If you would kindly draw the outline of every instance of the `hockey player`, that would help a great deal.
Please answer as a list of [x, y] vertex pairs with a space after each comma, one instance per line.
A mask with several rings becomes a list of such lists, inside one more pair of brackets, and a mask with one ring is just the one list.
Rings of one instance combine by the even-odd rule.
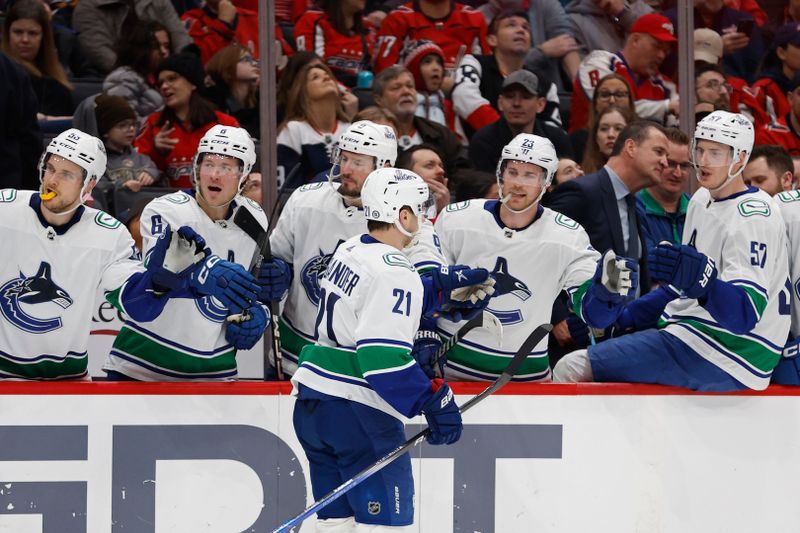
[[[447, 377], [471, 380], [495, 380], [502, 371], [508, 360], [530, 332], [531, 325], [549, 321], [553, 302], [561, 290], [568, 291], [574, 311], [595, 327], [602, 328], [614, 322], [628, 294], [634, 295], [638, 280], [637, 265], [633, 260], [616, 257], [610, 249], [603, 257], [591, 247], [588, 236], [582, 227], [570, 218], [541, 206], [539, 202], [556, 172], [558, 161], [553, 144], [546, 138], [530, 134], [519, 134], [503, 148], [496, 173], [501, 200], [473, 200], [452, 204], [437, 219], [435, 228], [442, 242], [443, 255], [448, 262], [465, 263], [488, 268], [496, 281], [490, 310], [505, 325], [502, 346], [481, 330], [475, 330], [451, 350], [447, 359]], [[517, 374], [517, 381], [542, 381], [551, 379], [546, 338], [532, 352]], [[440, 331], [451, 336], [460, 325], [439, 320]]]
[[[292, 265], [293, 279], [281, 314], [280, 331], [285, 371], [290, 374], [294, 372], [300, 350], [314, 340], [316, 309], [320, 299], [319, 282], [335, 249], [340, 243], [365, 231], [365, 218], [361, 200], [361, 189], [365, 179], [374, 170], [394, 165], [397, 155], [396, 136], [391, 128], [368, 121], [360, 121], [352, 124], [340, 138], [333, 157], [333, 166], [329, 173], [329, 183], [312, 183], [299, 188], [289, 199], [270, 239], [272, 254]], [[418, 242], [406, 252], [418, 270], [436, 267], [443, 262], [431, 224], [427, 221], [421, 228]]]
[[[425, 181], [411, 171], [389, 168], [372, 172], [363, 184], [362, 195], [369, 233], [352, 237], [337, 248], [320, 283], [320, 303], [316, 320], [317, 342], [302, 349], [300, 365], [292, 379], [296, 400], [293, 426], [309, 461], [313, 493], [316, 500], [406, 441], [403, 420], [424, 413], [431, 430], [429, 444], [452, 444], [459, 439], [462, 429], [461, 415], [447, 383], [429, 380], [412, 357], [412, 344], [422, 313], [432, 313], [438, 306], [429, 300], [414, 266], [402, 252], [417, 233], [431, 197]], [[365, 531], [409, 531], [413, 520], [413, 483], [410, 459], [407, 453], [318, 512], [317, 531], [336, 532]]]
[[692, 159], [701, 188], [693, 195], [688, 208], [681, 247], [662, 242], [647, 255], [653, 278], [664, 283], [661, 287], [628, 305], [615, 326], [636, 332], [567, 354], [554, 368], [554, 380], [561, 382], [588, 381], [624, 381], [666, 384], [707, 391], [725, 391], [766, 388], [779, 358], [789, 330], [787, 246], [783, 218], [767, 193], [745, 185], [741, 174], [753, 149], [754, 127], [744, 115], [716, 110], [697, 124], [692, 147]]
[[[142, 267], [131, 236], [121, 223], [106, 213], [84, 206], [83, 202], [106, 169], [106, 153], [100, 140], [76, 129], [70, 129], [54, 137], [40, 160], [40, 188], [39, 192], [8, 189], [0, 191], [0, 225], [5, 250], [0, 268], [0, 378], [21, 379], [79, 379], [87, 377], [87, 349], [90, 327], [98, 290], [119, 310], [137, 321], [146, 322], [157, 318], [177, 289], [189, 287], [193, 263], [202, 259], [194, 250], [204, 247], [202, 239], [189, 228], [180, 228], [176, 235], [168, 233], [154, 245], [153, 256], [146, 269]], [[167, 262], [177, 266], [182, 262], [186, 269], [167, 271]], [[215, 274], [228, 262], [220, 262]], [[182, 246], [193, 240], [195, 246]], [[196, 278], [190, 283], [200, 286]]]
[[[227, 298], [213, 294], [200, 300], [174, 299], [167, 304], [165, 314], [159, 319], [144, 325], [134, 318], [127, 320], [116, 338], [104, 367], [110, 378], [149, 381], [170, 381], [196, 379], [209, 380], [233, 379], [237, 377], [236, 350], [251, 348], [262, 335], [270, 319], [267, 308], [253, 298]], [[244, 268], [253, 256], [256, 242], [231, 221], [237, 209], [248, 209], [267, 230], [266, 216], [257, 203], [238, 195], [256, 159], [255, 147], [245, 129], [218, 125], [211, 128], [201, 139], [193, 164], [194, 190], [177, 192], [157, 199], [147, 205], [140, 218], [144, 254], [149, 254], [167, 225], [185, 224], [202, 234], [211, 251], [235, 264], [237, 271], [248, 276]], [[264, 282], [257, 298], [262, 302], [279, 299], [288, 287], [289, 275], [288, 267], [279, 261], [262, 265], [259, 280]], [[229, 315], [240, 314], [246, 308], [251, 319], [239, 323], [228, 319]]]

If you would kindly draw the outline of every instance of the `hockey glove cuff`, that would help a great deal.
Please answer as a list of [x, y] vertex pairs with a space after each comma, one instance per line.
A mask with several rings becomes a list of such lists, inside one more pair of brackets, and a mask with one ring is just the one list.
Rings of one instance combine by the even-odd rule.
[[654, 279], [667, 282], [678, 289], [682, 290], [687, 297], [696, 299], [704, 297], [708, 292], [717, 276], [717, 271], [714, 260], [690, 246], [686, 245], [675, 247], [671, 243], [663, 242], [651, 250], [648, 255], [648, 262]]
[[174, 233], [168, 223], [162, 232], [148, 256], [147, 265], [148, 272], [152, 278], [154, 289], [159, 292], [187, 288], [192, 268], [210, 254], [210, 250], [206, 246], [205, 239], [188, 226], [182, 226]]
[[258, 283], [241, 265], [223, 260], [215, 255], [210, 255], [191, 272], [190, 287], [203, 296], [213, 296], [228, 309], [246, 309], [251, 307], [251, 303], [257, 300], [259, 289]]
[[259, 300], [263, 302], [274, 301], [280, 301], [286, 294], [290, 288], [293, 276], [293, 272], [289, 264], [278, 258], [273, 258], [272, 262], [262, 262], [259, 272], [258, 281], [260, 287]]
[[435, 331], [427, 330], [421, 330], [416, 333], [413, 347], [411, 354], [418, 363], [423, 371], [429, 379], [434, 379], [436, 376], [434, 365], [438, 366], [442, 376], [444, 371], [445, 357], [441, 357], [438, 361], [434, 361], [435, 356], [441, 348], [443, 343], [438, 335]]
[[433, 380], [432, 384], [435, 394], [422, 408], [431, 432], [427, 439], [431, 445], [452, 444], [458, 441], [463, 429], [462, 418], [450, 387], [441, 380]]
[[256, 344], [263, 334], [266, 328], [270, 323], [271, 317], [267, 308], [259, 304], [256, 304], [244, 310], [240, 315], [235, 315], [239, 318], [228, 321], [225, 332], [225, 339], [238, 350], [249, 349]]

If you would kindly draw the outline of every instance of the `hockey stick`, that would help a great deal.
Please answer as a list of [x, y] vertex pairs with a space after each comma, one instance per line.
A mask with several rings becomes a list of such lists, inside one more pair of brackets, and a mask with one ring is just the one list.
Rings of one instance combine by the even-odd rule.
[[481, 314], [470, 320], [465, 324], [452, 336], [447, 340], [433, 357], [430, 364], [431, 368], [435, 369], [438, 362], [441, 358], [446, 356], [446, 354], [472, 330], [480, 327], [485, 329], [489, 332], [494, 335], [498, 345], [501, 345], [503, 333], [502, 325], [498, 318], [489, 311], [484, 309]]
[[[249, 269], [250, 274], [257, 278], [262, 263], [272, 261], [272, 257], [268, 233], [248, 209], [240, 206], [237, 210], [233, 220], [234, 224], [241, 229], [256, 242], [256, 248], [252, 257]], [[280, 336], [278, 324], [278, 311], [276, 303], [271, 301], [267, 303], [271, 316], [271, 337], [273, 353], [273, 360], [278, 380], [284, 380], [282, 361], [282, 354], [280, 350]], [[264, 359], [264, 377], [266, 380], [269, 364], [267, 358]]]
[[[391, 452], [343, 483], [310, 506], [299, 515], [287, 521], [271, 532], [274, 533], [285, 533], [353, 488], [375, 473], [379, 471], [401, 456], [407, 451], [424, 441], [430, 433], [430, 428], [426, 428]], [[535, 346], [545, 338], [552, 329], [552, 324], [541, 324], [527, 338], [515, 354], [506, 368], [495, 381], [480, 393], [465, 403], [459, 410], [462, 414], [498, 390], [509, 382]]]

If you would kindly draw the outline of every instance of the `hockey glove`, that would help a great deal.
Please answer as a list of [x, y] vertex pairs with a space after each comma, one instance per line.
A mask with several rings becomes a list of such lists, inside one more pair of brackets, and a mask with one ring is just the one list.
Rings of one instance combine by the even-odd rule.
[[459, 440], [463, 429], [462, 419], [452, 391], [443, 380], [432, 380], [432, 386], [435, 394], [423, 407], [423, 412], [426, 418], [431, 433], [426, 440], [433, 445], [452, 444]]
[[573, 313], [569, 313], [566, 319], [568, 329], [573, 342], [578, 348], [584, 348], [590, 345], [590, 340], [589, 327], [580, 317]]
[[212, 296], [229, 309], [247, 309], [251, 307], [251, 303], [257, 300], [259, 289], [258, 283], [241, 265], [223, 260], [215, 255], [210, 255], [191, 272], [190, 287], [202, 296]]
[[270, 322], [270, 315], [268, 309], [259, 304], [255, 304], [247, 309], [239, 316], [243, 317], [242, 321], [232, 321], [227, 323], [225, 334], [226, 340], [239, 350], [248, 349], [252, 348], [262, 336], [266, 328]]
[[156, 291], [163, 292], [187, 287], [192, 267], [209, 255], [210, 251], [206, 246], [205, 239], [188, 226], [182, 226], [174, 233], [168, 223], [148, 256], [147, 269], [151, 277]]
[[638, 265], [634, 260], [615, 255], [613, 251], [609, 249], [603, 255], [598, 264], [593, 278], [595, 295], [598, 299], [609, 304], [616, 305], [633, 298], [638, 287]]
[[424, 289], [423, 316], [434, 317], [440, 316], [455, 322], [471, 319], [479, 314], [488, 304], [489, 299], [495, 291], [494, 287], [495, 281], [486, 269], [480, 268], [473, 269], [467, 266], [459, 265], [448, 266], [444, 265], [439, 268], [430, 270], [421, 275]]
[[259, 300], [263, 302], [274, 301], [280, 301], [289, 289], [292, 281], [293, 273], [291, 267], [285, 262], [278, 258], [274, 258], [269, 262], [263, 262], [261, 265], [258, 278], [258, 282], [260, 286]]
[[421, 330], [417, 332], [411, 354], [418, 363], [423, 371], [429, 379], [434, 379], [436, 375], [433, 364], [437, 364], [443, 377], [444, 365], [446, 359], [444, 356], [434, 363], [433, 359], [441, 348], [443, 343], [435, 331], [425, 330]]
[[651, 250], [648, 255], [648, 263], [654, 279], [665, 282], [683, 291], [685, 296], [696, 299], [704, 297], [717, 277], [717, 271], [714, 260], [690, 246], [686, 245], [675, 247], [671, 243], [663, 242]]

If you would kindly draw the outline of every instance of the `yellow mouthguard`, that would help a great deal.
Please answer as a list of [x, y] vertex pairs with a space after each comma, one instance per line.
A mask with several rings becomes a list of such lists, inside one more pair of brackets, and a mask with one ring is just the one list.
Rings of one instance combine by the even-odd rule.
[[51, 191], [49, 192], [44, 194], [40, 194], [41, 199], [44, 200], [49, 200], [55, 197], [56, 195], [55, 191]]

